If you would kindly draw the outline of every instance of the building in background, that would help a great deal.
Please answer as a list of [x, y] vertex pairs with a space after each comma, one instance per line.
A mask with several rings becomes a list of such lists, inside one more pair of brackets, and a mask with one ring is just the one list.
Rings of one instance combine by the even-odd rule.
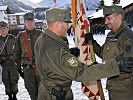
[[123, 7], [124, 13], [125, 11], [125, 15], [124, 18], [130, 28], [133, 27], [133, 0], [132, 3], [128, 4], [128, 5]]
[[9, 8], [7, 7], [9, 6], [2, 6], [1, 4], [0, 9], [0, 21], [4, 21], [8, 23], [8, 18], [7, 14], [11, 13], [10, 12]]
[[20, 12], [22, 13], [9, 14], [8, 13], [8, 18], [9, 28], [12, 29], [23, 29], [24, 27], [24, 21], [23, 17], [26, 12]]

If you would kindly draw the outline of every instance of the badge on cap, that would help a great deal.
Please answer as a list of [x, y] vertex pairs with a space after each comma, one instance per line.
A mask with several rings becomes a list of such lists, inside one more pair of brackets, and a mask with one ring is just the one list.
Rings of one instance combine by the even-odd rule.
[[73, 57], [71, 57], [71, 58], [67, 60], [69, 64], [73, 67], [77, 67], [78, 65], [78, 64], [77, 60]]

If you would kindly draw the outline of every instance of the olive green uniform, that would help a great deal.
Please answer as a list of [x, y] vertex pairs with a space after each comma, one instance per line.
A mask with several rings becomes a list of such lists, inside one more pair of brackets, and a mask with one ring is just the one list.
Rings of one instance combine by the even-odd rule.
[[31, 100], [37, 100], [38, 88], [39, 81], [39, 77], [37, 76], [35, 76], [34, 70], [32, 66], [32, 63], [33, 65], [35, 59], [34, 56], [34, 46], [35, 42], [40, 35], [41, 33], [42, 35], [42, 31], [34, 29], [35, 30], [31, 31], [26, 30], [27, 35], [29, 44], [30, 50], [32, 54], [33, 62], [30, 61], [27, 55], [24, 44], [23, 40], [22, 35], [23, 32], [19, 34], [16, 40], [15, 57], [15, 61], [17, 64], [19, 70], [21, 67], [22, 66], [23, 67], [24, 77], [25, 86], [28, 91], [31, 98]]
[[9, 34], [5, 37], [2, 37], [2, 34], [0, 37], [0, 48], [2, 47], [5, 42], [4, 48], [1, 53], [0, 56], [0, 63], [2, 67], [2, 80], [5, 86], [5, 91], [7, 95], [9, 95], [16, 94], [18, 91], [18, 85], [19, 75], [17, 71], [16, 65], [15, 65], [13, 57], [14, 51], [15, 41], [15, 37], [13, 35]]
[[[34, 50], [35, 50], [35, 56], [36, 60], [35, 61], [37, 66], [39, 70], [39, 75], [41, 79], [41, 83], [39, 87], [39, 89], [38, 100], [56, 100], [56, 97], [53, 95], [58, 95], [58, 92], [63, 92], [61, 91], [65, 90], [65, 100], [73, 100], [73, 96], [71, 88], [71, 85], [73, 80], [77, 81], [86, 82], [96, 80], [105, 77], [109, 77], [114, 76], [119, 74], [119, 70], [118, 66], [116, 69], [114, 66], [117, 66], [117, 62], [113, 59], [112, 59], [105, 64], [98, 64], [89, 66], [81, 62], [69, 52], [68, 44], [61, 38], [56, 35], [51, 31], [47, 29], [46, 28], [43, 35], [39, 37], [37, 41], [36, 42]], [[55, 93], [54, 89], [58, 90]]]
[[[101, 48], [95, 41], [94, 44], [94, 50], [97, 55], [101, 57], [102, 57], [103, 60], [106, 60], [111, 59], [123, 52], [124, 52], [125, 55], [123, 56], [133, 56], [133, 31], [132, 31], [127, 27], [125, 23], [122, 23], [122, 24], [118, 30], [115, 33], [112, 31], [108, 33], [106, 40], [103, 46]], [[115, 77], [108, 78], [107, 84], [107, 88], [109, 91], [109, 96], [110, 100], [132, 100], [133, 98], [133, 73], [124, 73], [122, 72], [119, 76]]]

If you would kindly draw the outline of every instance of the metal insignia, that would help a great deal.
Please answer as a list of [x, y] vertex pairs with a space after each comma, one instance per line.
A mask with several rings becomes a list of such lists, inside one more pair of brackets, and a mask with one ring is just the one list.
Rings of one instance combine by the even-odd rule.
[[73, 57], [67, 60], [69, 64], [73, 67], [77, 67], [78, 63], [76, 59]]

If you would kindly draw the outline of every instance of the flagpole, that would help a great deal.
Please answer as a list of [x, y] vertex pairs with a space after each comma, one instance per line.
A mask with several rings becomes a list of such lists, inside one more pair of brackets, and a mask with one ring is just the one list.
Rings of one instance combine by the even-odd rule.
[[[84, 11], [86, 11], [84, 3], [84, 0], [71, 0], [72, 6], [72, 14], [73, 26], [75, 30], [74, 33], [75, 31], [75, 42], [76, 46], [80, 48], [80, 54], [81, 56], [79, 58], [81, 61], [87, 64], [91, 64], [96, 61], [96, 60], [93, 48], [92, 41], [88, 41], [90, 42], [89, 45], [85, 44], [84, 41], [84, 37], [85, 33], [89, 33], [90, 28], [89, 23], [89, 22], [86, 16], [86, 12]], [[104, 95], [102, 88], [101, 81], [99, 80], [100, 81], [95, 81], [87, 83], [87, 84], [83, 82], [82, 84], [82, 88], [83, 92], [87, 95], [90, 100], [96, 100], [100, 99], [97, 97], [100, 96], [101, 100], [105, 100]]]

